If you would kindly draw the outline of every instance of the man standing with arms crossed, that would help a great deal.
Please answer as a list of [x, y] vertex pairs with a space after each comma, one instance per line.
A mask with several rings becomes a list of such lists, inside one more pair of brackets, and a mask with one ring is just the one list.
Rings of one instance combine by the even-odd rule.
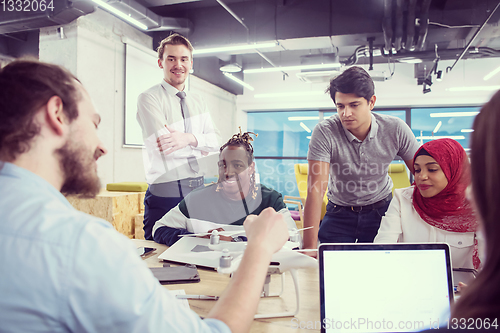
[[[156, 221], [174, 207], [189, 193], [194, 189], [204, 184], [203, 174], [197, 159], [211, 152], [217, 152], [220, 145], [220, 136], [211, 119], [210, 114], [203, 99], [194, 93], [185, 91], [185, 83], [193, 64], [192, 55], [193, 48], [188, 39], [178, 34], [173, 34], [162, 40], [158, 49], [158, 66], [163, 69], [164, 78], [161, 83], [152, 87], [141, 94], [138, 99], [137, 119], [142, 129], [148, 160], [146, 174], [146, 179], [149, 185], [145, 198], [144, 227], [145, 239], [152, 240], [152, 229]], [[176, 229], [165, 227], [156, 231], [155, 235], [176, 239], [183, 232]]]
[[[309, 170], [307, 196], [304, 215], [304, 227], [314, 227], [304, 231], [304, 249], [316, 249], [318, 238], [321, 243], [339, 243], [372, 242], [378, 231], [382, 217], [387, 209], [391, 199], [392, 182], [388, 174], [388, 166], [397, 154], [404, 160], [409, 169], [413, 172], [413, 157], [419, 145], [408, 125], [399, 118], [371, 113], [376, 101], [373, 81], [367, 72], [360, 67], [351, 67], [335, 78], [331, 80], [328, 91], [337, 108], [337, 114], [319, 123], [314, 129], [309, 146], [308, 157]], [[327, 186], [329, 200], [326, 213], [320, 226], [321, 205]], [[317, 255], [312, 251], [306, 253], [312, 256]]]

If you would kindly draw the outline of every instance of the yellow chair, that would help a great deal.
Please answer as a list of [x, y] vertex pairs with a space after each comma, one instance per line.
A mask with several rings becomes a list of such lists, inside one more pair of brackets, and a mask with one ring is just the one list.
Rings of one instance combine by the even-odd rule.
[[394, 193], [394, 189], [402, 188], [411, 186], [410, 185], [410, 183], [405, 165], [406, 164], [390, 164], [389, 167], [388, 172], [390, 177], [391, 177], [393, 184], [392, 192]]
[[[302, 163], [300, 164], [295, 164], [294, 167], [295, 174], [299, 193], [300, 197], [304, 199], [305, 200], [307, 196], [307, 186], [308, 168], [308, 164], [306, 163]], [[325, 191], [321, 212], [321, 220], [322, 220], [326, 212], [326, 206], [328, 202], [328, 200]]]
[[[402, 188], [410, 186], [410, 183], [406, 169], [405, 164], [390, 164], [389, 167], [388, 172], [393, 182], [393, 187], [392, 191], [398, 188]], [[307, 187], [308, 165], [307, 163], [302, 163], [300, 164], [295, 164], [294, 168], [298, 189], [300, 197], [304, 200], [304, 203], [307, 196]], [[326, 212], [326, 207], [328, 200], [325, 191], [325, 195], [323, 201], [321, 215], [322, 220]]]

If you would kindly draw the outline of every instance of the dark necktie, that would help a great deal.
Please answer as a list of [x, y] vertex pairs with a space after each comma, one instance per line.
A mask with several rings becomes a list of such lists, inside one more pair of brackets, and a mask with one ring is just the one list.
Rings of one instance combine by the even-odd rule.
[[[188, 107], [187, 106], [185, 99], [186, 93], [182, 91], [175, 94], [180, 98], [181, 110], [184, 121], [185, 129], [186, 134], [187, 133], [192, 133], [192, 126]], [[199, 165], [196, 159], [197, 158], [193, 156], [189, 156], [191, 157], [188, 157], [188, 163], [193, 171], [197, 173], [199, 170]]]

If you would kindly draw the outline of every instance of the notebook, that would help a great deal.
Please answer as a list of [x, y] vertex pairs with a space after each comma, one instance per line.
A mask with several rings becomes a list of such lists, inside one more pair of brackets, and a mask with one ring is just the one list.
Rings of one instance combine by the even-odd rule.
[[321, 332], [410, 332], [439, 327], [445, 324], [449, 317], [450, 307], [453, 297], [452, 269], [448, 244], [443, 243], [395, 244], [321, 244], [319, 248], [320, 276]]

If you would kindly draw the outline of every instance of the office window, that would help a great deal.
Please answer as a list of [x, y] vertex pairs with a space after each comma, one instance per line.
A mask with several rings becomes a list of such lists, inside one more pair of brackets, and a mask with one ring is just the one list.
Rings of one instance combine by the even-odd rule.
[[260, 136], [253, 143], [256, 157], [306, 157], [307, 155], [309, 141], [312, 130], [318, 122], [319, 116], [319, 111], [296, 111], [292, 112], [249, 112], [247, 118], [247, 126], [248, 130], [256, 133]]
[[[401, 119], [406, 122], [406, 111], [404, 110], [373, 110], [373, 113], [377, 113], [397, 117]], [[324, 112], [323, 114], [325, 119], [337, 113], [336, 111], [332, 112]]]
[[259, 176], [260, 183], [272, 188], [285, 195], [299, 196], [294, 170], [294, 164], [299, 163], [307, 163], [307, 160], [303, 159], [272, 159], [260, 158], [255, 160], [256, 162], [257, 172]]
[[[297, 188], [294, 170], [294, 163], [307, 163], [307, 152], [312, 131], [320, 119], [325, 119], [334, 115], [336, 111], [290, 111], [248, 112], [248, 130], [260, 134], [254, 143], [257, 171], [263, 184], [271, 187], [285, 195], [299, 196]], [[469, 148], [469, 140], [473, 121], [475, 116], [479, 111], [480, 107], [453, 107], [443, 108], [423, 108], [391, 110], [376, 110], [372, 112], [398, 117], [410, 125], [415, 136], [421, 144], [440, 137], [449, 137], [457, 140], [467, 152]], [[399, 157], [392, 163], [404, 163]]]
[[407, 122], [406, 117], [406, 111], [404, 110], [385, 110], [377, 111], [379, 110], [374, 110], [373, 113], [375, 113], [393, 116], [399, 118], [404, 121]]
[[411, 110], [411, 127], [414, 134], [419, 142], [424, 143], [437, 138], [447, 137], [457, 140], [467, 152], [469, 149], [469, 141], [472, 130], [472, 126], [475, 116], [479, 111], [480, 107], [455, 107], [453, 108], [420, 108]]
[[[299, 196], [294, 170], [294, 163], [307, 163], [307, 153], [312, 131], [320, 119], [325, 119], [335, 114], [337, 111], [271, 111], [267, 112], [247, 112], [247, 130], [260, 135], [253, 143], [256, 168], [261, 183], [272, 188], [285, 195]], [[406, 110], [381, 110], [376, 112], [391, 115], [406, 121]], [[400, 160], [395, 163], [404, 163]]]
[[307, 155], [308, 147], [312, 130], [319, 120], [319, 111], [291, 111], [285, 112], [280, 111], [278, 112], [247, 112], [247, 129], [258, 134], [258, 138], [253, 142], [257, 171], [259, 175], [261, 183], [271, 187], [284, 195], [291, 195], [298, 196], [298, 193], [294, 171], [294, 164], [299, 163], [307, 163]]
[[[406, 118], [406, 111], [404, 110], [382, 110], [378, 111], [374, 110], [373, 113], [375, 113], [393, 116], [398, 118], [408, 123], [407, 119]], [[393, 163], [404, 163], [404, 161], [398, 156], [395, 157], [397, 158], [391, 162]]]

